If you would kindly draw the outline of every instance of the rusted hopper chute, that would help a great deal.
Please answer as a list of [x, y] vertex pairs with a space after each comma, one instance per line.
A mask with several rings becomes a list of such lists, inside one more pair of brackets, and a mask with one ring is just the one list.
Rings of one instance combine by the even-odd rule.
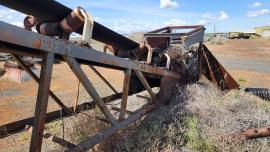
[[[187, 57], [190, 52], [190, 47], [197, 44], [197, 51], [194, 55], [199, 58], [194, 58], [192, 62], [197, 62], [199, 59], [200, 68], [199, 73], [204, 75], [212, 82], [217, 85], [220, 89], [224, 90], [239, 89], [239, 85], [237, 83], [234, 79], [218, 61], [207, 47], [203, 44], [204, 32], [204, 27], [199, 25], [194, 26], [175, 26], [167, 27], [155, 30], [144, 34], [146, 38], [147, 43], [152, 47], [150, 48], [156, 48], [165, 49], [175, 44], [181, 44], [179, 50], [181, 53], [182, 57]], [[196, 81], [199, 77], [198, 73], [188, 66], [187, 66], [185, 71], [186, 77], [181, 76], [184, 82]], [[188, 32], [172, 32], [177, 30], [182, 31], [188, 30]], [[175, 69], [175, 71], [179, 71], [179, 67]], [[189, 57], [185, 59], [190, 59]], [[194, 67], [194, 65], [191, 66]], [[167, 82], [164, 83], [167, 84]], [[186, 68], [181, 68], [184, 69]]]

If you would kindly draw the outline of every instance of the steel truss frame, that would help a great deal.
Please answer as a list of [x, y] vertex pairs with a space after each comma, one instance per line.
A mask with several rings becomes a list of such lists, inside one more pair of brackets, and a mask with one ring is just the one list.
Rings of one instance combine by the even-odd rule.
[[[35, 113], [34, 117], [7, 124], [0, 127], [6, 128], [8, 133], [14, 133], [20, 131], [25, 128], [26, 125], [32, 126], [32, 134], [30, 146], [30, 151], [35, 152], [41, 151], [42, 141], [43, 137], [49, 137], [53, 136], [53, 141], [57, 141], [57, 143], [65, 143], [66, 147], [71, 151], [86, 151], [104, 139], [110, 136], [118, 130], [126, 127], [157, 107], [157, 97], [153, 92], [143, 73], [143, 72], [161, 77], [168, 76], [179, 79], [181, 78], [178, 74], [163, 68], [159, 68], [122, 58], [102, 53], [89, 48], [76, 45], [69, 42], [42, 35], [2, 22], [0, 22], [0, 29], [1, 33], [0, 38], [0, 52], [4, 52], [12, 54], [16, 60], [27, 73], [39, 84], [36, 103]], [[95, 102], [88, 102], [77, 106], [76, 113], [91, 109], [94, 106], [98, 106], [111, 125], [110, 127], [92, 137], [89, 138], [77, 145], [64, 141], [59, 138], [44, 132], [44, 127], [45, 123], [54, 121], [60, 118], [58, 111], [47, 113], [48, 97], [51, 96], [58, 105], [62, 108], [63, 116], [68, 117], [74, 114], [73, 107], [67, 107], [50, 89], [51, 80], [53, 65], [54, 58], [60, 59], [68, 64], [80, 82]], [[129, 93], [129, 88], [131, 73], [133, 71], [150, 95], [152, 99], [152, 101], [136, 111], [131, 113], [130, 116], [126, 117], [127, 109], [127, 101]], [[123, 93], [117, 93], [109, 83], [93, 66], [100, 66], [125, 71], [125, 76], [123, 89]], [[89, 79], [80, 66], [82, 64], [88, 64], [90, 67], [116, 94], [109, 96], [105, 98], [101, 98]], [[42, 62], [40, 78], [33, 73], [19, 56], [26, 56], [42, 58]], [[121, 97], [122, 99], [119, 120], [116, 119], [111, 113], [106, 106], [106, 103]]]

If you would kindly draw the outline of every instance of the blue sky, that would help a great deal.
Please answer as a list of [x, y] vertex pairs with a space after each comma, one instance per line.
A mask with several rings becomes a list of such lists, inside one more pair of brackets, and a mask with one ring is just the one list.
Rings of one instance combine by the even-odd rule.
[[[59, 2], [71, 8], [75, 8], [78, 6], [85, 8], [94, 18], [98, 22], [118, 32], [125, 34], [136, 32], [143, 32], [169, 25], [187, 25], [202, 24], [206, 26], [208, 32], [213, 32], [215, 26], [217, 32], [240, 31], [249, 31], [258, 26], [270, 25], [270, 0], [243, 0], [239, 1], [233, 0], [161, 0], [75, 0], [56, 0]], [[0, 6], [0, 20], [20, 26], [22, 26], [24, 15], [21, 14], [15, 11], [10, 10]]]

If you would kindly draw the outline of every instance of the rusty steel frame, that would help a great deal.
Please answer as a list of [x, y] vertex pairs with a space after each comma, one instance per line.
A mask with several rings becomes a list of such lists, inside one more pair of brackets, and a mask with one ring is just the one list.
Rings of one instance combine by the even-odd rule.
[[131, 71], [130, 69], [126, 69], [125, 72], [124, 83], [123, 88], [123, 92], [121, 106], [119, 118], [120, 121], [124, 120], [126, 115], [127, 102], [128, 98], [129, 88], [130, 83]]
[[221, 88], [219, 89], [226, 90], [239, 89], [239, 85], [234, 79], [218, 61], [208, 48], [204, 45], [202, 45], [202, 49], [200, 53], [202, 53], [203, 54], [202, 61], [205, 62], [207, 69], [205, 70], [209, 73], [204, 73], [210, 81], [211, 81], [215, 84]]
[[[65, 41], [42, 35], [29, 31], [23, 29], [0, 21], [0, 29], [1, 33], [0, 38], [0, 48], [5, 48], [9, 46], [9, 44], [15, 44], [19, 46], [19, 50], [28, 49], [29, 55], [34, 54], [39, 55], [43, 52], [54, 53], [61, 56], [66, 56], [78, 59], [80, 63], [89, 64], [97, 64], [102, 65], [105, 67], [118, 69], [122, 70], [126, 69], [139, 70], [143, 72], [150, 73], [155, 75], [164, 76], [171, 76], [177, 78], [181, 78], [178, 74], [170, 71], [163, 68], [159, 68], [148, 65], [134, 61], [129, 60], [107, 54], [85, 47], [79, 46], [75, 44]], [[7, 50], [4, 52], [8, 52]]]
[[[67, 143], [68, 151], [87, 151], [98, 143], [112, 135], [117, 131], [126, 127], [156, 108], [160, 103], [152, 90], [151, 85], [152, 81], [146, 82], [152, 77], [176, 79], [181, 79], [181, 76], [177, 73], [164, 68], [151, 66], [140, 62], [129, 59], [125, 59], [100, 52], [93, 49], [66, 41], [47, 36], [41, 35], [0, 21], [0, 52], [4, 52], [12, 54], [18, 62], [29, 74], [33, 79], [39, 83], [35, 113], [34, 117], [0, 126], [0, 128], [7, 127], [7, 131], [14, 132], [22, 130], [25, 125], [33, 126], [31, 141], [30, 146], [30, 151], [37, 152], [41, 151], [42, 141], [43, 137], [51, 137], [57, 142], [62, 142]], [[45, 123], [54, 121], [62, 117], [72, 116], [74, 107], [66, 107], [60, 99], [50, 90], [50, 86], [54, 59], [59, 59], [67, 63], [87, 92], [91, 97], [95, 101], [76, 106], [75, 114], [90, 109], [94, 106], [98, 106], [101, 110], [106, 119], [99, 118], [107, 122], [112, 126], [91, 137], [89, 137], [77, 145], [71, 143], [53, 135], [44, 133], [44, 129]], [[34, 15], [39, 23], [47, 22], [57, 23], [70, 14], [72, 10], [55, 1], [49, 0], [40, 1], [32, 0], [23, 1], [19, 0], [1, 0], [0, 4], [24, 13]], [[184, 45], [184, 50], [194, 43], [202, 43], [205, 28], [202, 26], [174, 26], [156, 30], [145, 34], [145, 38], [153, 38], [162, 43], [178, 43], [178, 41]], [[137, 48], [139, 44], [111, 30], [96, 22], [94, 22], [93, 39], [111, 45], [128, 53]], [[127, 109], [128, 96], [139, 91], [131, 93], [133, 83], [131, 83], [132, 71], [142, 84], [142, 91], [147, 90], [152, 100], [134, 112], [130, 113]], [[225, 81], [232, 84], [225, 86], [229, 89], [236, 86], [234, 81], [227, 72], [218, 62], [207, 48], [203, 44], [204, 58], [202, 59], [209, 61], [208, 72], [211, 70], [217, 81]], [[98, 66], [125, 71], [125, 76], [123, 88], [123, 93], [118, 93], [113, 87], [93, 66]], [[112, 90], [115, 94], [106, 98], [101, 98], [97, 91], [81, 67], [81, 64], [88, 65]], [[19, 55], [43, 58], [40, 79], [28, 68], [24, 64]], [[106, 106], [106, 102], [121, 98], [121, 107], [119, 110], [119, 119], [115, 118]], [[48, 100], [49, 94], [62, 109], [51, 113], [47, 113]], [[175, 29], [194, 29], [186, 33], [171, 33]], [[82, 34], [82, 27], [76, 32]], [[218, 67], [219, 71], [212, 71]], [[50, 7], [44, 10], [45, 5]], [[127, 112], [130, 115], [126, 116]]]
[[[205, 28], [201, 25], [198, 25], [194, 26], [172, 26], [159, 29], [149, 32], [144, 34], [144, 36], [149, 45], [154, 48], [157, 47], [165, 47], [170, 45], [171, 44], [182, 44], [182, 48], [184, 49], [188, 49], [191, 46], [197, 43], [202, 43], [203, 41]], [[179, 32], [174, 32], [173, 34], [173, 30], [186, 30], [188, 29], [191, 31], [181, 33]]]
[[155, 105], [148, 105], [150, 106], [145, 106], [137, 110], [130, 116], [123, 121], [120, 122], [110, 128], [104, 130], [100, 133], [88, 138], [87, 139], [83, 141], [75, 147], [68, 151], [72, 152], [76, 152], [87, 151], [98, 143], [110, 136], [118, 130], [122, 129], [130, 124], [134, 122], [148, 113], [154, 110], [157, 106]]
[[42, 60], [41, 74], [40, 77], [39, 86], [37, 96], [35, 112], [35, 117], [33, 125], [33, 131], [31, 139], [30, 148], [30, 152], [34, 152], [42, 150], [41, 149], [43, 134], [45, 126], [45, 120], [48, 104], [48, 100], [50, 87], [51, 81], [52, 71], [54, 58], [54, 54], [52, 53], [45, 53]]
[[[201, 31], [204, 31], [205, 30], [204, 26], [200, 25], [196, 26], [176, 26], [166, 27], [162, 29], [157, 30], [149, 32], [144, 34], [145, 37], [177, 37], [179, 38], [183, 36], [190, 36]], [[192, 29], [191, 31], [183, 33], [171, 33], [172, 30], [176, 30], [177, 29]], [[164, 32], [164, 31], [168, 31], [169, 32]]]
[[104, 102], [98, 94], [94, 87], [90, 81], [87, 77], [87, 76], [83, 71], [80, 66], [80, 65], [76, 60], [76, 59], [69, 57], [64, 57], [66, 61], [70, 67], [73, 72], [77, 77], [80, 81], [88, 93], [93, 99], [93, 100], [97, 102], [97, 104], [105, 116], [109, 121], [112, 125], [116, 124], [116, 120], [115, 119], [109, 111]]
[[138, 77], [141, 82], [150, 95], [154, 101], [155, 102], [159, 101], [158, 100], [157, 97], [156, 97], [147, 81], [143, 75], [141, 71], [134, 70], [136, 71], [134, 71], [135, 73]]
[[[92, 137], [90, 137], [75, 147], [70, 151], [84, 151], [89, 149], [102, 140], [110, 136], [118, 130], [126, 127], [152, 110], [157, 106], [152, 103], [148, 103], [140, 109], [131, 113], [127, 109], [127, 103], [128, 95], [130, 95], [129, 88], [129, 80], [133, 70], [154, 101], [158, 100], [152, 90], [142, 72], [149, 74], [156, 75], [161, 77], [166, 76], [170, 76], [178, 79], [182, 78], [176, 73], [172, 72], [167, 69], [155, 67], [137, 62], [102, 53], [95, 50], [50, 37], [42, 35], [13, 26], [3, 22], [0, 22], [0, 30], [2, 34], [0, 36], [0, 51], [7, 52], [13, 55], [20, 65], [32, 76], [35, 81], [39, 82], [39, 86], [35, 113], [34, 117], [7, 124], [0, 127], [7, 127], [7, 131], [14, 133], [24, 129], [26, 125], [33, 126], [32, 139], [31, 137], [30, 151], [41, 151], [42, 139], [44, 135], [44, 127], [45, 123], [54, 121], [62, 117], [58, 114], [62, 112], [64, 117], [73, 115], [73, 107], [67, 108], [55, 94], [50, 89], [50, 81], [53, 67], [53, 62], [55, 58], [60, 59], [68, 64], [88, 93], [94, 100], [96, 104], [87, 103], [78, 106], [78, 111], [75, 113], [90, 109], [89, 105], [97, 105], [101, 110], [106, 118], [106, 120], [110, 122], [111, 127]], [[90, 66], [97, 65], [104, 67], [126, 71], [126, 73], [123, 90], [123, 94], [116, 94], [111, 99], [106, 98], [101, 98], [89, 79], [80, 66], [82, 64], [86, 64]], [[41, 74], [39, 79], [29, 68], [25, 67], [23, 62], [18, 55], [23, 55], [25, 56], [42, 57], [43, 59]], [[122, 97], [119, 120], [116, 119], [108, 109], [105, 104], [107, 100], [118, 99], [121, 95]], [[53, 99], [60, 105], [62, 109], [51, 113], [46, 113], [49, 95], [53, 96]], [[98, 71], [94, 70], [94, 71], [115, 93], [116, 91], [102, 75]], [[52, 135], [48, 136], [58, 139], [59, 138]], [[126, 113], [130, 113], [126, 119]]]
[[[50, 140], [53, 142], [58, 144], [69, 149], [71, 149], [76, 146], [76, 145], [66, 140], [52, 134], [48, 132], [44, 131], [43, 134], [43, 138]], [[28, 126], [28, 128], [26, 128], [27, 133], [30, 133], [28, 134], [32, 133], [33, 128], [32, 126]]]

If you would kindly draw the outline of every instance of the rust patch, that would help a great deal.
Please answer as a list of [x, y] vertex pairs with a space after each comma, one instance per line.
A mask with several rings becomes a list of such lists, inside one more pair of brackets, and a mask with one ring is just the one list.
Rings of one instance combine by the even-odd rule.
[[51, 42], [49, 40], [48, 47], [49, 48], [53, 47], [51, 46]]
[[114, 61], [111, 61], [104, 59], [99, 62], [101, 62], [105, 64], [110, 64], [115, 66], [119, 66], [118, 62]]
[[41, 49], [42, 44], [41, 40], [38, 40], [34, 42], [33, 47], [37, 49]]

